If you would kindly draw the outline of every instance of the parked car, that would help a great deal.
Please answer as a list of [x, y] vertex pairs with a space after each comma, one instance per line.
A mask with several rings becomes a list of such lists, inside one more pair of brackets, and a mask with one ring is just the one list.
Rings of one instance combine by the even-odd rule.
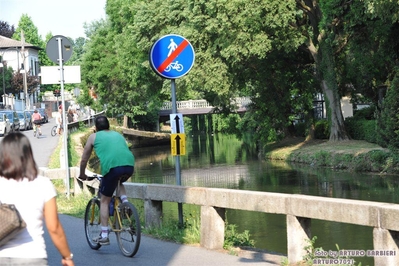
[[17, 111], [7, 110], [2, 110], [0, 113], [2, 113], [6, 114], [8, 121], [9, 119], [11, 129], [10, 132], [20, 131], [20, 123], [18, 115], [16, 112]]
[[29, 129], [33, 129], [32, 115], [30, 111], [24, 111], [26, 116], [27, 116], [29, 121], [28, 128]]
[[38, 111], [42, 117], [42, 123], [48, 123], [48, 116], [46, 110], [43, 108], [37, 108]]
[[26, 113], [25, 111], [17, 111], [18, 119], [19, 117], [20, 126], [20, 130], [28, 130], [29, 128], [30, 123], [29, 118]]
[[11, 126], [9, 121], [5, 113], [0, 113], [0, 134], [1, 136], [5, 136], [7, 134], [11, 131]]

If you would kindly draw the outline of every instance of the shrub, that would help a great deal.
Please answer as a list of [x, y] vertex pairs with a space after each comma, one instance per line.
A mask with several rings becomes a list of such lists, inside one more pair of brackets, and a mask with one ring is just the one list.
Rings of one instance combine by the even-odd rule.
[[318, 139], [327, 139], [329, 138], [330, 132], [329, 124], [327, 120], [318, 120], [315, 125], [315, 138]]
[[301, 122], [301, 123], [296, 124], [295, 127], [295, 136], [298, 137], [305, 137], [306, 135], [306, 123]]
[[349, 117], [345, 119], [345, 125], [347, 132], [351, 137], [352, 139], [359, 140], [364, 140], [372, 143], [376, 143], [377, 142], [376, 135], [376, 120], [372, 120], [360, 119], [360, 120], [354, 117]]
[[354, 118], [356, 118], [358, 120], [374, 120], [375, 118], [376, 107], [373, 105], [359, 110], [355, 110], [354, 113]]

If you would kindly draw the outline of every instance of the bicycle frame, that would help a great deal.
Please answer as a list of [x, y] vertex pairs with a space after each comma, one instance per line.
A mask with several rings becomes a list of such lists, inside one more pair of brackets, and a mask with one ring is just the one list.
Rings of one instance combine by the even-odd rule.
[[[131, 257], [135, 255], [138, 250], [140, 245], [141, 231], [140, 219], [137, 210], [133, 204], [129, 202], [122, 202], [119, 197], [120, 183], [119, 181], [116, 191], [112, 196], [113, 204], [106, 207], [113, 206], [114, 210], [112, 216], [109, 216], [108, 225], [109, 232], [115, 232], [119, 248], [124, 256]], [[101, 244], [93, 240], [95, 235], [101, 232], [101, 193], [99, 191], [89, 202], [86, 208], [85, 215], [85, 229], [86, 239], [91, 248], [97, 250], [101, 247]], [[101, 186], [101, 178], [96, 177], [100, 182], [100, 188]]]
[[[116, 196], [119, 191], [119, 188], [120, 184], [118, 181], [118, 187], [117, 185], [116, 193], [112, 196], [114, 199], [113, 208], [114, 206], [114, 212], [113, 216], [110, 215], [108, 220], [108, 224], [110, 228], [110, 232], [121, 232], [122, 224], [121, 218], [121, 214], [119, 208], [120, 202], [121, 204], [120, 198]], [[94, 211], [95, 205], [93, 205], [92, 208], [91, 216], [90, 221], [92, 224], [94, 221]], [[95, 200], [97, 199], [100, 200], [100, 194], [99, 191], [97, 196], [92, 199]], [[116, 229], [116, 222], [118, 222], [119, 228], [121, 229]], [[101, 216], [99, 222], [100, 224], [101, 222]], [[101, 187], [101, 183], [100, 181], [100, 185]]]
[[40, 128], [40, 124], [37, 124], [33, 123], [33, 129], [34, 131], [39, 128]]

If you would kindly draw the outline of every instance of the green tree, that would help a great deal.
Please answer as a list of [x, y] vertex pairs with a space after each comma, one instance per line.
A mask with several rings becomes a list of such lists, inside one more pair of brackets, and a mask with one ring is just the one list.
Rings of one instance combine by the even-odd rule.
[[[362, 84], [377, 86], [391, 73], [392, 64], [385, 65], [384, 72], [372, 68], [373, 64], [380, 67], [391, 52], [392, 46], [383, 43], [395, 37], [395, 27], [384, 26], [383, 16], [394, 26], [397, 20], [397, 4], [380, 0], [350, 1], [335, 0], [327, 1], [292, 0], [285, 1], [267, 0], [242, 1], [238, 0], [165, 0], [144, 1], [140, 0], [109, 0], [105, 9], [109, 20], [100, 27], [93, 25], [86, 28], [90, 36], [87, 53], [83, 62], [84, 79], [88, 88], [95, 88], [101, 102], [107, 103], [114, 113], [127, 113], [130, 118], [154, 112], [161, 102], [169, 99], [170, 82], [159, 77], [149, 69], [148, 53], [153, 43], [161, 36], [171, 33], [179, 34], [187, 38], [193, 44], [196, 54], [195, 65], [189, 74], [177, 80], [177, 96], [178, 100], [205, 98], [221, 112], [227, 112], [232, 109], [231, 98], [244, 95], [253, 97], [253, 112], [257, 112], [256, 123], [266, 125], [266, 130], [273, 128], [276, 132], [287, 131], [299, 109], [309, 112], [311, 95], [315, 92], [322, 91], [327, 102], [331, 141], [347, 140], [348, 136], [343, 121], [340, 100], [344, 94], [362, 91]], [[357, 31], [365, 27], [368, 35], [377, 40], [380, 33], [373, 33], [372, 28], [378, 26], [378, 31], [385, 35], [377, 48]], [[355, 77], [356, 67], [364, 66], [360, 73], [370, 75], [367, 82]], [[363, 65], [362, 58], [376, 52], [376, 56]], [[265, 105], [264, 101], [274, 101]], [[366, 47], [363, 51], [358, 47]], [[387, 11], [394, 7], [394, 11]], [[313, 82], [311, 76], [314, 72]]]
[[397, 69], [396, 74], [392, 82], [387, 91], [387, 94], [383, 102], [382, 106], [382, 110], [379, 119], [377, 120], [378, 144], [384, 147], [388, 147], [389, 148], [397, 153], [399, 152], [399, 94], [399, 69]]
[[44, 48], [44, 44], [42, 40], [40, 35], [38, 33], [38, 29], [34, 24], [30, 17], [26, 14], [23, 14], [20, 19], [18, 23], [18, 25], [12, 38], [16, 40], [21, 40], [21, 33], [23, 32], [25, 40], [25, 42], [27, 42], [38, 47]]

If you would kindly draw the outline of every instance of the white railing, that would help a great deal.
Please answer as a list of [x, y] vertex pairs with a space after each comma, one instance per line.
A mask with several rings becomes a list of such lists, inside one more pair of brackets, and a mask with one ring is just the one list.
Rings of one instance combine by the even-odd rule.
[[[187, 109], [208, 108], [214, 108], [205, 100], [190, 100], [186, 101], [176, 101], [176, 105], [177, 109]], [[249, 97], [238, 97], [234, 99], [233, 98], [232, 103], [237, 105], [239, 108], [244, 107], [246, 107], [251, 101]], [[168, 110], [172, 109], [172, 102], [164, 102], [162, 108], [161, 106], [161, 110]]]

